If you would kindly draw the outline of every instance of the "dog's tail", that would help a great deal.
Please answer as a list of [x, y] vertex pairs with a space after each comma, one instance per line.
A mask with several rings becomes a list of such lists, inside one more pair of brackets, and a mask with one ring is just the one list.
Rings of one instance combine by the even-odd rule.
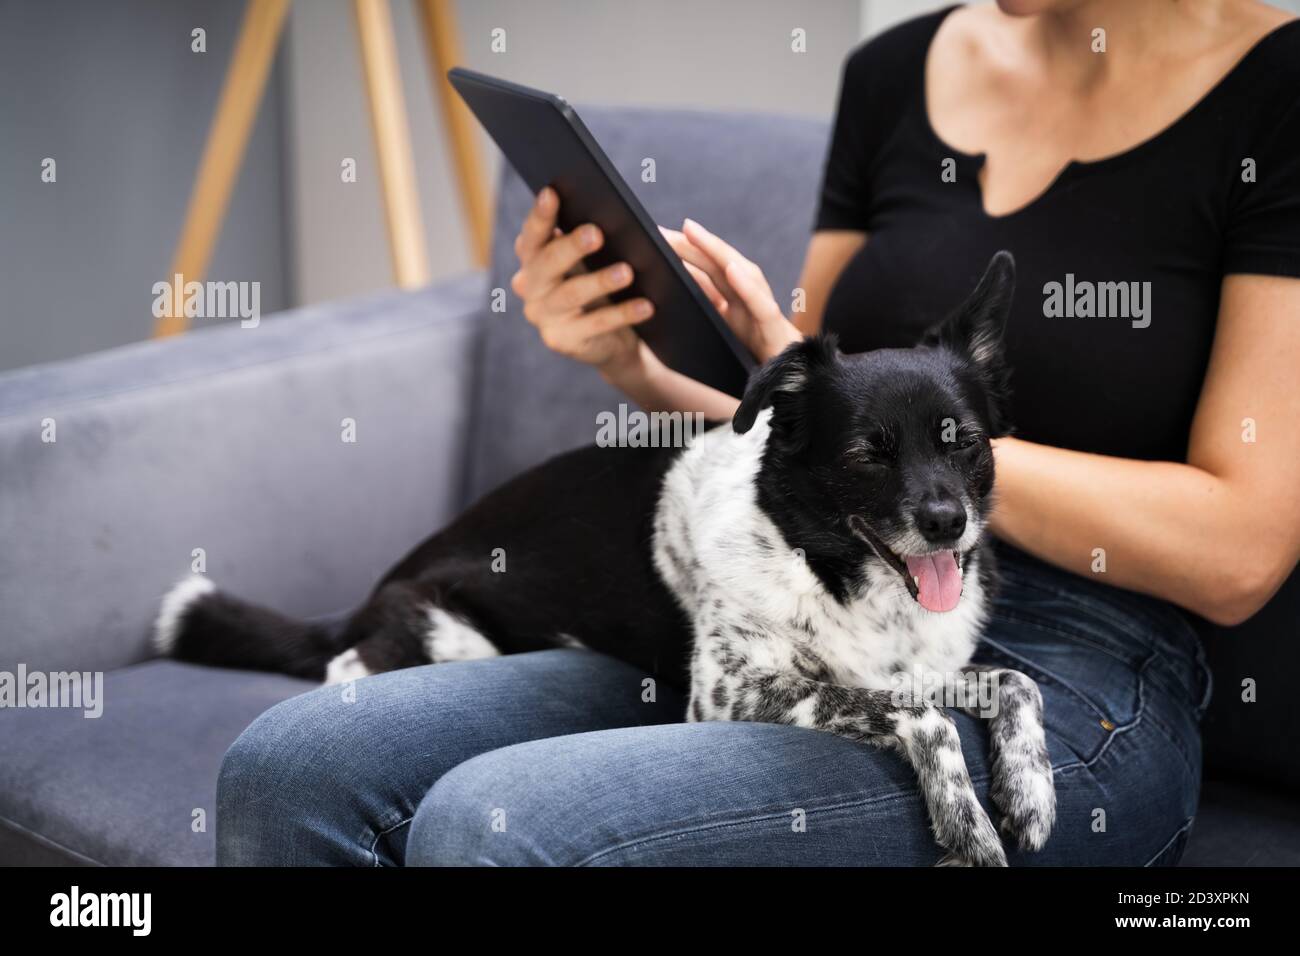
[[272, 671], [315, 680], [324, 680], [328, 662], [342, 651], [340, 636], [327, 624], [300, 621], [221, 593], [207, 577], [195, 575], [179, 582], [163, 598], [154, 626], [153, 643], [159, 654], [184, 661], [222, 667]]

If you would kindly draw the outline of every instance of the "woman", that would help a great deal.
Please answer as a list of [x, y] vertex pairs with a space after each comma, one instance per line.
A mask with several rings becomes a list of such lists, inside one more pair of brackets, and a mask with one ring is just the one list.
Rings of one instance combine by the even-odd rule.
[[[1021, 285], [1008, 333], [1018, 437], [998, 442], [996, 520], [1005, 584], [979, 655], [1029, 672], [1042, 688], [1059, 804], [1056, 832], [1040, 854], [1010, 853], [1012, 863], [1160, 865], [1177, 862], [1197, 802], [1200, 768], [1199, 718], [1210, 691], [1197, 640], [1178, 607], [1227, 625], [1245, 620], [1271, 597], [1300, 556], [1300, 498], [1293, 493], [1300, 456], [1300, 398], [1289, 380], [1300, 353], [1300, 25], [1275, 9], [1243, 0], [1131, 3], [1118, 0], [1005, 0], [921, 17], [868, 42], [847, 60], [817, 219], [800, 282], [808, 307], [788, 322], [758, 269], [721, 239], [689, 220], [669, 241], [756, 356], [767, 359], [801, 334], [833, 329], [847, 352], [907, 344], [962, 295], [996, 248], [1017, 255]], [[224, 863], [932, 864], [939, 858], [910, 772], [896, 756], [820, 733], [766, 724], [682, 724], [683, 700], [665, 687], [647, 704], [634, 669], [585, 651], [557, 651], [384, 674], [366, 681], [366, 707], [342, 705], [333, 689], [307, 694], [264, 714], [233, 747], [221, 774], [218, 853]], [[575, 266], [602, 241], [594, 226], [557, 233], [555, 193], [542, 191], [518, 238], [514, 289], [549, 347], [589, 364], [643, 406], [731, 416], [735, 400], [664, 368], [631, 331], [649, 303], [606, 304], [602, 297], [633, 279], [626, 265], [575, 275]], [[986, 800], [988, 769], [981, 727], [957, 715], [972, 777]]]

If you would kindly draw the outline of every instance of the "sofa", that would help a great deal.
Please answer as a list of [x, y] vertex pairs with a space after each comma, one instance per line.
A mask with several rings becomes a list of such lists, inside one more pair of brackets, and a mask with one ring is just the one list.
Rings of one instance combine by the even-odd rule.
[[[312, 686], [292, 677], [198, 667], [155, 658], [148, 637], [161, 594], [197, 566], [223, 588], [305, 618], [333, 618], [347, 612], [396, 558], [484, 491], [544, 457], [594, 440], [596, 413], [621, 401], [596, 375], [544, 350], [508, 290], [503, 311], [493, 311], [490, 290], [507, 290], [513, 266], [512, 240], [531, 197], [508, 168], [500, 181], [491, 268], [410, 293], [390, 292], [270, 316], [253, 329], [231, 323], [0, 376], [0, 670], [103, 672], [102, 715], [88, 718], [79, 709], [0, 709], [0, 863], [206, 866], [214, 861], [214, 786], [224, 750], [260, 712]], [[730, 239], [762, 266], [776, 291], [794, 287], [810, 224], [828, 132], [825, 122], [764, 115], [621, 109], [583, 109], [587, 123], [658, 222], [677, 224], [688, 214]], [[1201, 624], [1219, 690], [1206, 721], [1207, 786], [1183, 859], [1184, 864], [1300, 864], [1299, 769], [1300, 707], [1287, 689], [1300, 664], [1300, 583], [1296, 577], [1256, 619], [1230, 631]], [[641, 160], [656, 157], [656, 183], [641, 182]], [[1246, 679], [1255, 681], [1256, 702], [1241, 700]]]

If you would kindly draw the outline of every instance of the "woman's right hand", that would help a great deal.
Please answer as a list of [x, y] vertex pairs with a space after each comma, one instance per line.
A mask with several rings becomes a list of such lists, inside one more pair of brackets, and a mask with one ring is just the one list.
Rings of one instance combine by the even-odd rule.
[[600, 248], [604, 237], [597, 226], [587, 223], [565, 234], [557, 230], [558, 195], [549, 186], [540, 191], [514, 243], [521, 267], [511, 279], [511, 289], [522, 298], [524, 316], [537, 329], [547, 348], [607, 372], [638, 359], [641, 342], [631, 327], [652, 317], [653, 304], [641, 297], [611, 304], [605, 296], [628, 286], [634, 278], [630, 265], [620, 262], [589, 273], [581, 268], [583, 257]]

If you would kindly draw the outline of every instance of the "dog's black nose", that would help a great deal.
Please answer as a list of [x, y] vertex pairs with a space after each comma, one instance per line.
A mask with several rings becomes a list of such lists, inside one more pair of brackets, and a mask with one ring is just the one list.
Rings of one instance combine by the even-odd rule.
[[961, 503], [954, 498], [928, 498], [914, 511], [914, 519], [918, 529], [924, 538], [931, 543], [949, 543], [962, 535], [966, 525], [966, 513]]

